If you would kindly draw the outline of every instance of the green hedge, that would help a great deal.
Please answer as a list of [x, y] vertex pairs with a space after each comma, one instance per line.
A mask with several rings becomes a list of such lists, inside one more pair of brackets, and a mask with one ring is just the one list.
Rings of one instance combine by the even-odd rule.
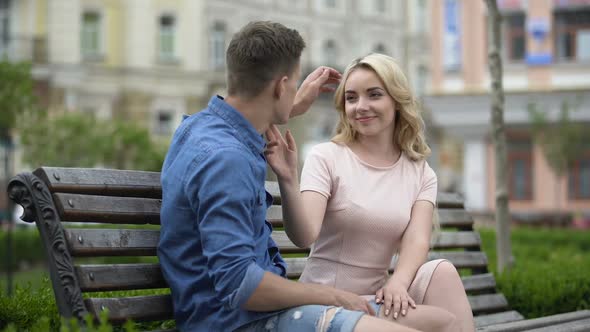
[[[46, 258], [39, 233], [36, 227], [24, 227], [16, 227], [11, 233], [12, 240], [12, 244], [10, 261], [12, 270], [15, 270], [24, 265], [35, 265], [40, 264], [46, 261]], [[0, 231], [0, 271], [7, 271], [7, 231]]]
[[588, 279], [590, 275], [590, 231], [576, 231], [568, 229], [547, 229], [521, 227], [512, 229], [511, 236], [512, 253], [515, 259], [513, 267], [500, 275], [496, 272], [496, 263], [495, 232], [491, 229], [479, 229], [482, 240], [482, 246], [489, 259], [489, 266], [496, 276], [498, 288], [506, 297], [511, 307], [521, 313], [527, 318], [533, 318], [577, 310], [590, 309], [590, 283]]

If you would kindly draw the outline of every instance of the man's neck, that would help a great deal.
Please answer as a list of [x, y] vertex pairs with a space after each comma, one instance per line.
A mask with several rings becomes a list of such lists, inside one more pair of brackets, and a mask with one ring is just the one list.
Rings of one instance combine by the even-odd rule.
[[245, 117], [256, 130], [257, 132], [261, 134], [265, 133], [271, 124], [271, 114], [270, 114], [272, 107], [269, 102], [260, 97], [256, 97], [251, 99], [247, 99], [237, 96], [226, 96], [225, 101]]

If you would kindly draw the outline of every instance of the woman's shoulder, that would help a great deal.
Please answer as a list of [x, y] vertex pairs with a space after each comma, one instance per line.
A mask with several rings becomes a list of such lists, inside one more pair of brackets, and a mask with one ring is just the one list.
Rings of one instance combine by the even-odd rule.
[[429, 175], [434, 172], [425, 158], [417, 160], [413, 160], [407, 156], [408, 155], [404, 153], [403, 152], [401, 157], [405, 165], [413, 170], [415, 170], [417, 174], [427, 174]]

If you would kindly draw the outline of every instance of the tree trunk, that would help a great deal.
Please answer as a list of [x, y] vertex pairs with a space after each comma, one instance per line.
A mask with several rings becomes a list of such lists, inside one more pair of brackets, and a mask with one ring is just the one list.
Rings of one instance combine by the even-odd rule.
[[498, 272], [501, 273], [505, 268], [509, 268], [511, 264], [510, 219], [508, 203], [507, 178], [507, 163], [506, 140], [504, 129], [504, 121], [503, 117], [504, 107], [504, 94], [502, 82], [502, 61], [500, 55], [501, 42], [500, 27], [501, 19], [496, 0], [485, 0], [488, 8], [488, 30], [489, 52], [488, 56], [491, 79], [492, 99], [492, 106], [491, 110], [492, 114], [493, 139], [495, 150], [495, 168], [496, 186], [495, 190], [496, 206], [496, 211], [495, 215], [497, 239], [497, 256]]

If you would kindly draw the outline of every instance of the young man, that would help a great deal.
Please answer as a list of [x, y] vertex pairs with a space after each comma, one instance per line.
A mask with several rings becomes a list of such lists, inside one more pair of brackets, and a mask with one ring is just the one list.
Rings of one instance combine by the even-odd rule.
[[298, 32], [273, 22], [252, 22], [240, 30], [233, 38], [227, 51], [228, 98], [216, 96], [211, 99], [206, 109], [185, 119], [176, 131], [162, 169], [162, 184], [161, 233], [158, 253], [164, 276], [171, 289], [177, 327], [184, 331], [315, 331], [318, 323], [337, 331], [379, 331], [399, 327], [399, 332], [409, 330], [365, 314], [374, 314], [374, 310], [367, 300], [354, 294], [324, 286], [294, 282], [285, 278], [286, 266], [271, 236], [271, 225], [265, 221], [266, 211], [272, 199], [264, 187], [266, 164], [264, 154], [265, 142], [262, 136], [272, 124], [285, 124], [289, 117], [305, 113], [321, 91], [329, 90], [326, 84], [339, 83], [340, 73], [322, 66], [311, 73], [297, 91], [297, 82], [300, 76], [299, 59], [305, 44]]

